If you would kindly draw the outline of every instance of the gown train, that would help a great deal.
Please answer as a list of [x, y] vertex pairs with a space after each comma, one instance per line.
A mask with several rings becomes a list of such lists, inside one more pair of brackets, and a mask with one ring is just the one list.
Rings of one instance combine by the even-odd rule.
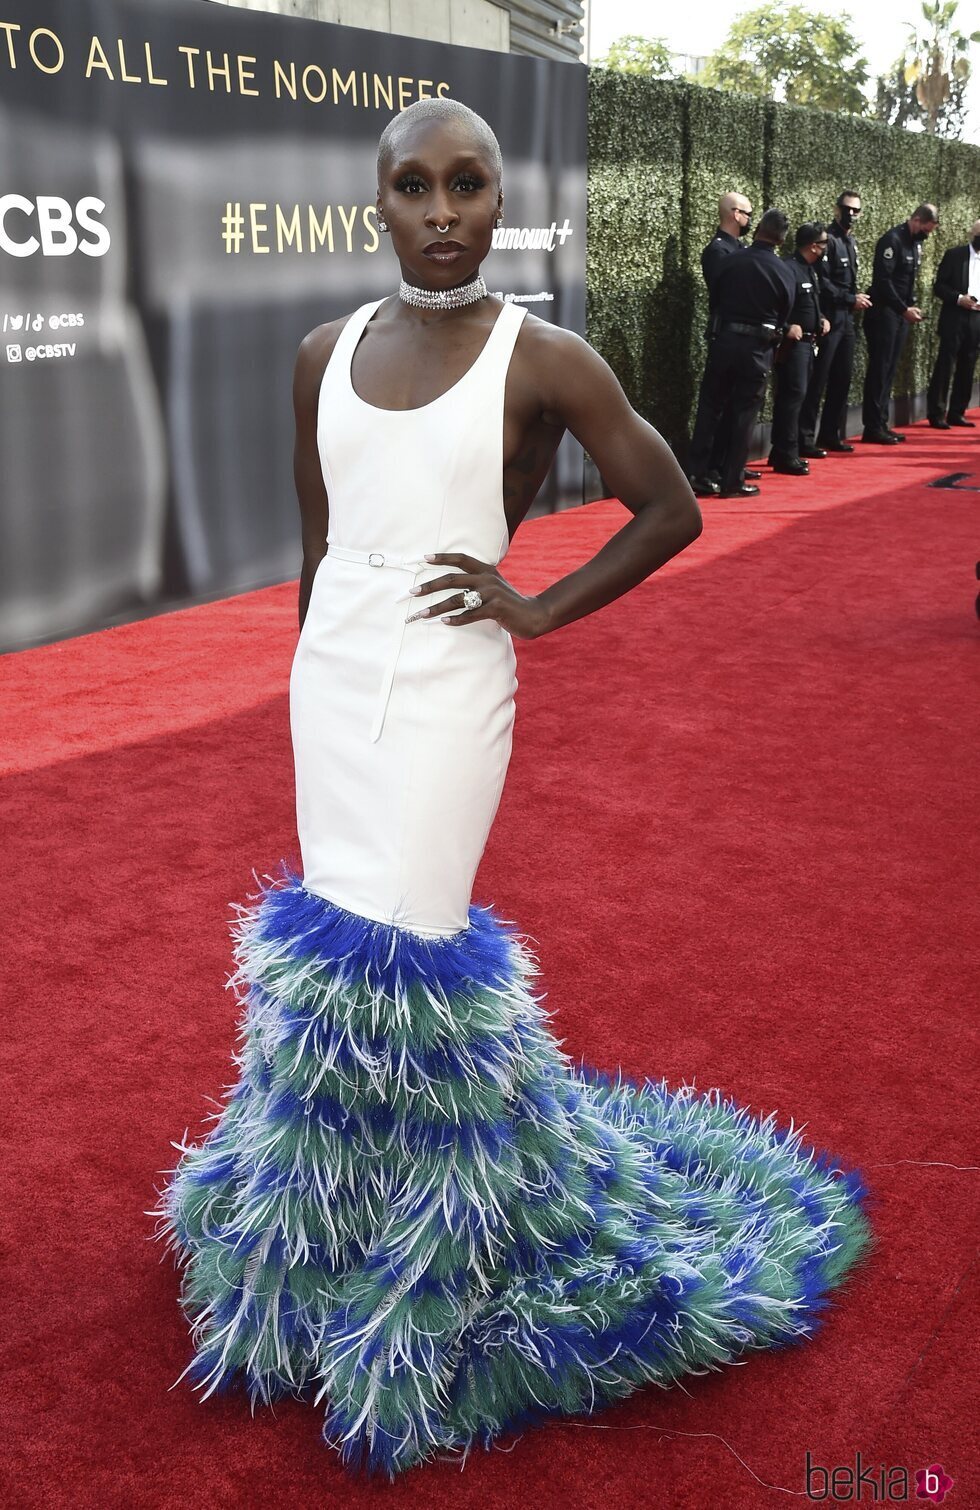
[[205, 1396], [240, 1381], [255, 1402], [295, 1393], [325, 1404], [324, 1436], [350, 1464], [393, 1474], [438, 1452], [492, 1442], [501, 1432], [545, 1415], [589, 1412], [650, 1382], [662, 1386], [813, 1335], [834, 1291], [870, 1247], [869, 1192], [859, 1173], [802, 1144], [801, 1132], [750, 1114], [718, 1091], [614, 1080], [572, 1064], [558, 1046], [534, 983], [538, 968], [525, 940], [487, 906], [470, 905], [468, 927], [434, 939], [359, 916], [310, 891], [286, 866], [237, 912], [233, 985], [241, 1004], [239, 1076], [203, 1142], [175, 1144], [181, 1156], [160, 1193], [157, 1230], [182, 1267], [181, 1304], [191, 1326], [195, 1353], [186, 1370]]

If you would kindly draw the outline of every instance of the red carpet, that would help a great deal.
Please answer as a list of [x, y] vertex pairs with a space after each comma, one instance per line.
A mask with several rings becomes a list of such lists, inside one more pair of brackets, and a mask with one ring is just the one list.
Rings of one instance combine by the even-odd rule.
[[[319, 1438], [320, 1411], [294, 1401], [251, 1415], [243, 1394], [200, 1403], [185, 1383], [168, 1392], [190, 1355], [173, 1269], [150, 1239], [154, 1185], [186, 1128], [194, 1135], [232, 1074], [236, 1003], [223, 985], [230, 966], [229, 905], [296, 851], [286, 689], [296, 629], [294, 583], [5, 658], [4, 888], [8, 1139], [3, 1171], [5, 1346], [4, 1504], [35, 1507], [518, 1507], [764, 1507], [804, 1493], [807, 1450], [823, 1466], [908, 1469], [940, 1462], [955, 1482], [949, 1505], [979, 1504], [974, 1386], [977, 1157], [969, 1139], [979, 947], [976, 917], [980, 628], [973, 611], [980, 540], [980, 430], [939, 435], [916, 426], [904, 447], [812, 462], [812, 479], [766, 478], [759, 500], [705, 503], [706, 533], [685, 556], [620, 602], [519, 651], [515, 758], [475, 893], [533, 937], [567, 1049], [605, 1068], [722, 1088], [753, 1108], [807, 1124], [808, 1138], [864, 1169], [879, 1198], [877, 1253], [839, 1298], [819, 1339], [665, 1391], [650, 1390], [588, 1423], [549, 1424], [496, 1452], [414, 1470], [394, 1486], [351, 1484]], [[612, 501], [525, 524], [503, 569], [525, 591], [546, 584], [592, 555], [627, 515]], [[950, 473], [967, 473], [959, 490], [926, 486]]]

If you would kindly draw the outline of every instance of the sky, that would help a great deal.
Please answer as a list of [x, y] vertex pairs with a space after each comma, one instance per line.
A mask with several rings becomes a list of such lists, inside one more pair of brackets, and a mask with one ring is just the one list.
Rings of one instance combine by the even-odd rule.
[[[753, 8], [758, 0], [688, 0], [682, 5], [653, 5], [650, 0], [588, 0], [590, 57], [594, 61], [603, 55], [614, 40], [627, 33], [664, 38], [671, 52], [702, 56], [716, 49], [725, 38], [735, 16]], [[872, 77], [886, 70], [901, 52], [906, 38], [906, 23], [922, 23], [921, 4], [916, 0], [855, 0], [839, 8], [834, 0], [812, 0], [814, 8], [836, 14], [849, 13], [852, 32], [860, 43]], [[980, 45], [974, 44], [972, 51], [973, 73], [970, 95], [970, 113], [964, 137], [980, 143]], [[956, 21], [961, 32], [980, 29], [975, 0], [960, 0]]]

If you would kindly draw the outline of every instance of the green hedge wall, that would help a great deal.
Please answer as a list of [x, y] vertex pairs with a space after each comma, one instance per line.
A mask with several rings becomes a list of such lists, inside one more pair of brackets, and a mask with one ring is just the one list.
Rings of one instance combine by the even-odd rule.
[[[748, 194], [757, 214], [772, 204], [785, 210], [794, 226], [809, 218], [831, 219], [839, 190], [850, 187], [861, 193], [865, 211], [856, 230], [861, 252], [862, 287], [869, 286], [874, 241], [924, 199], [938, 203], [942, 224], [925, 245], [917, 297], [928, 319], [910, 335], [894, 389], [899, 398], [924, 391], [936, 352], [936, 301], [930, 293], [936, 266], [945, 248], [963, 242], [980, 211], [980, 149], [847, 116], [779, 104], [670, 81], [660, 81], [592, 67], [589, 88], [587, 327], [589, 340], [614, 369], [635, 408], [683, 455], [688, 441], [705, 354], [707, 299], [700, 270], [700, 252], [715, 228], [717, 197], [728, 188]], [[859, 338], [851, 401], [860, 402], [866, 348]]]
[[618, 72], [602, 71], [601, 108], [595, 109], [596, 93], [590, 94], [589, 135], [587, 310], [586, 321], [589, 338], [613, 368], [639, 413], [661, 415], [665, 432], [684, 412], [678, 407], [665, 337], [685, 275], [679, 216], [670, 207], [680, 203], [683, 190], [685, 112], [683, 86], [662, 83], [654, 95], [643, 78]]

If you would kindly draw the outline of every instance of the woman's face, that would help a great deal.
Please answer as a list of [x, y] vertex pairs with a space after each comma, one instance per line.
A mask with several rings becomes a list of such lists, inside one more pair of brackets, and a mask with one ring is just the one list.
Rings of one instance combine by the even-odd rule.
[[[404, 279], [411, 284], [436, 289], [453, 287], [473, 279], [490, 249], [495, 221], [504, 201], [485, 151], [461, 121], [428, 122], [407, 126], [395, 137], [395, 152], [379, 186], [379, 209], [385, 216]], [[449, 227], [445, 234], [439, 234], [439, 227]]]

